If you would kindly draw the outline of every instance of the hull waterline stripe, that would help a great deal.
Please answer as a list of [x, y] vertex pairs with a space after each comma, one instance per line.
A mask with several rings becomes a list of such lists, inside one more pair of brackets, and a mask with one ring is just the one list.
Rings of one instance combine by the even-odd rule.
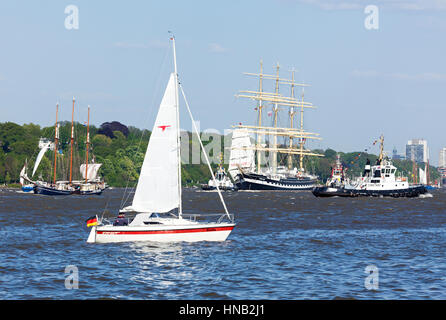
[[118, 235], [122, 234], [127, 235], [153, 234], [162, 234], [185, 233], [203, 232], [224, 231], [232, 230], [235, 226], [229, 226], [231, 227], [212, 227], [206, 228], [184, 229], [163, 230], [143, 231], [115, 231], [111, 230], [107, 231], [103, 231], [97, 230], [97, 234], [112, 235]]

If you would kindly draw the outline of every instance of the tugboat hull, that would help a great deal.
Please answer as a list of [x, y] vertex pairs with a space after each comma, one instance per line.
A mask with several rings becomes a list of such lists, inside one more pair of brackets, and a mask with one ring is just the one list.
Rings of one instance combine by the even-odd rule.
[[360, 196], [379, 197], [392, 197], [396, 198], [401, 197], [417, 197], [421, 194], [424, 194], [428, 192], [424, 186], [420, 185], [421, 186], [410, 186], [409, 188], [388, 190], [367, 190], [349, 189], [341, 188], [321, 187], [317, 187], [312, 190], [313, 194], [318, 197], [332, 197], [336, 196], [345, 197], [356, 197]]
[[355, 197], [360, 195], [355, 193], [354, 194], [353, 190], [345, 189], [346, 188], [329, 187], [323, 186], [325, 187], [317, 187], [313, 188], [312, 193], [317, 197], [336, 197], [334, 196], [341, 197]]

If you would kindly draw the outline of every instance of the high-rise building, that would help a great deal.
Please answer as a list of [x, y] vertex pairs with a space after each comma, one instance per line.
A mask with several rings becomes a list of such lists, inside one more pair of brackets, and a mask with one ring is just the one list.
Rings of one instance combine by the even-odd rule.
[[422, 139], [411, 139], [413, 140], [409, 140], [406, 146], [406, 159], [409, 160], [421, 163], [422, 162], [427, 162], [428, 160], [428, 150], [427, 141]]
[[437, 165], [441, 168], [446, 168], [446, 147], [440, 150], [439, 157], [439, 165]]

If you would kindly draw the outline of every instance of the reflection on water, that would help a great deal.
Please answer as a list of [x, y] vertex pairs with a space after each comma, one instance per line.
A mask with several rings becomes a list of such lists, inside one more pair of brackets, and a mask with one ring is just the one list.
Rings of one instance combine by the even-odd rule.
[[[345, 199], [339, 198], [319, 199], [306, 192], [237, 192], [224, 194], [230, 212], [235, 214], [237, 225], [225, 243], [154, 243], [86, 244], [89, 230], [85, 225], [86, 218], [103, 212], [106, 206], [111, 215], [117, 213], [122, 197], [122, 189], [106, 190], [102, 196], [82, 197], [50, 197], [19, 193], [12, 190], [0, 190], [0, 230], [4, 244], [0, 249], [0, 299], [30, 299], [41, 298], [64, 299], [108, 298], [131, 299], [322, 299], [346, 298], [367, 299], [446, 299], [446, 264], [444, 260], [444, 248], [446, 244], [446, 199], [444, 191], [433, 191], [433, 197], [411, 199], [365, 198]], [[222, 212], [217, 193], [184, 191], [184, 213], [211, 213]], [[365, 288], [365, 267], [375, 264], [379, 269], [379, 291], [370, 291]], [[64, 272], [66, 265], [75, 265], [79, 271], [79, 290], [67, 290], [64, 285], [66, 276]]]

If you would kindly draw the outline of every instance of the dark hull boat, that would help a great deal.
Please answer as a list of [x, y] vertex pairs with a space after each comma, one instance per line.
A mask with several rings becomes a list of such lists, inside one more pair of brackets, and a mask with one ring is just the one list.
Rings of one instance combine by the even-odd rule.
[[81, 195], [101, 195], [105, 187], [101, 186], [98, 184], [92, 184], [88, 183], [86, 184], [81, 184], [79, 187], [79, 192], [77, 192]]
[[74, 189], [61, 189], [54, 187], [50, 186], [46, 186], [38, 184], [37, 183], [34, 187], [34, 192], [35, 194], [48, 195], [54, 195], [52, 196], [59, 195], [69, 195], [77, 193], [79, 193], [78, 190]]
[[315, 187], [312, 191], [313, 194], [318, 197], [356, 197], [360, 196], [379, 197], [417, 197], [422, 194], [426, 194], [428, 192], [426, 188], [422, 185], [416, 186], [410, 186], [404, 189], [378, 190], [368, 190], [348, 189], [341, 187], [336, 188], [330, 187]]
[[103, 190], [101, 189], [97, 190], [89, 191], [80, 191], [79, 194], [82, 195], [101, 195]]
[[258, 174], [252, 173], [245, 173], [239, 175], [236, 186], [239, 190], [283, 190], [287, 191], [302, 190], [309, 190], [313, 189], [316, 183], [316, 179], [307, 177], [286, 177], [278, 179], [272, 179], [265, 175]]
[[[204, 184], [200, 186], [203, 191], [213, 191], [218, 189], [214, 186], [210, 186], [209, 184]], [[219, 186], [219, 189], [222, 191], [236, 191], [239, 189], [235, 187], [234, 186], [230, 187], [223, 186]]]
[[346, 189], [342, 187], [335, 187], [324, 186], [320, 187], [317, 187], [313, 188], [312, 193], [317, 197], [354, 197], [359, 196], [358, 194], [354, 193], [354, 190], [348, 189]]

